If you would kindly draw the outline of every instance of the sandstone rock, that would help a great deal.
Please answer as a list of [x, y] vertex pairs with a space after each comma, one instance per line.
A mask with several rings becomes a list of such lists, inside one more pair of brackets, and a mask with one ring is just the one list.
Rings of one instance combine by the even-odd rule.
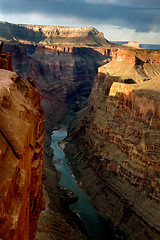
[[[148, 62], [154, 62], [157, 70], [154, 78], [152, 70], [147, 72], [148, 76], [151, 80], [137, 84], [127, 84], [123, 83], [122, 74], [118, 75], [105, 74], [112, 65], [108, 63], [109, 66], [101, 67], [93, 86], [89, 101], [90, 107], [90, 112], [87, 117], [83, 119], [79, 131], [75, 132], [68, 148], [67, 152], [73, 168], [80, 180], [82, 185], [88, 193], [98, 212], [103, 218], [112, 223], [114, 229], [119, 229], [116, 233], [124, 239], [142, 239], [146, 240], [153, 239], [160, 240], [160, 210], [159, 206], [160, 198], [159, 171], [160, 173], [159, 158], [159, 154], [160, 132], [159, 133], [160, 115], [159, 104], [160, 100], [159, 93], [160, 93], [159, 82], [160, 77], [158, 67], [159, 57], [158, 52], [145, 52], [138, 52], [138, 58]], [[132, 66], [135, 66], [135, 52], [127, 50], [118, 50], [113, 58], [112, 62], [117, 61], [117, 66], [122, 67], [123, 62], [130, 62]], [[128, 73], [128, 78], [132, 78], [132, 72]], [[75, 148], [79, 149], [78, 154]], [[136, 75], [134, 79], [136, 83]]]
[[[35, 83], [32, 77], [37, 79], [36, 85], [38, 85], [42, 93], [43, 97], [42, 103], [44, 107], [46, 115], [46, 133], [45, 150], [44, 154], [45, 158], [45, 163], [43, 177], [44, 183], [50, 198], [50, 203], [40, 217], [39, 231], [36, 237], [38, 239], [50, 239], [50, 237], [54, 238], [75, 240], [84, 239], [89, 239], [84, 226], [80, 227], [79, 226], [83, 225], [65, 206], [78, 199], [75, 195], [65, 194], [65, 195], [58, 191], [58, 173], [54, 169], [52, 161], [53, 155], [49, 148], [50, 144], [50, 132], [54, 124], [57, 124], [57, 121], [64, 119], [66, 110], [73, 102], [73, 106], [77, 100], [80, 102], [85, 100], [88, 96], [90, 91], [92, 82], [97, 70], [97, 68], [106, 58], [110, 58], [115, 49], [103, 47], [90, 48], [85, 46], [84, 48], [69, 46], [52, 46], [30, 45], [7, 43], [4, 50], [12, 52], [12, 58], [14, 69], [17, 72], [30, 82], [33, 88]], [[20, 77], [16, 78], [16, 74], [13, 79], [18, 85], [19, 89], [24, 92], [26, 91], [26, 87], [22, 82]], [[39, 164], [39, 160], [35, 160], [32, 166], [33, 170], [38, 168]], [[35, 232], [35, 225], [30, 224], [30, 232]], [[23, 172], [20, 172], [18, 179], [23, 179], [25, 175]], [[31, 93], [29, 95], [33, 102], [36, 102], [36, 96], [32, 96]], [[35, 155], [39, 153], [39, 149], [34, 149]], [[31, 217], [34, 223], [34, 218], [31, 207]], [[19, 153], [20, 143], [15, 150]], [[20, 193], [21, 184], [18, 188]], [[19, 180], [17, 180], [17, 184], [18, 186]]]
[[135, 41], [131, 42], [129, 42], [125, 44], [121, 45], [124, 46], [138, 49], [143, 49], [141, 48], [139, 43]]
[[2, 69], [6, 69], [12, 71], [11, 56], [9, 53], [6, 53], [2, 52], [3, 44], [3, 42], [1, 42], [0, 45], [0, 68]]
[[7, 70], [0, 69], [0, 148], [0, 206], [0, 238], [5, 240], [12, 239], [18, 240], [19, 239], [35, 239], [38, 218], [41, 211], [44, 207], [44, 203], [42, 189], [42, 168], [43, 162], [42, 157], [43, 149], [44, 127], [44, 118], [43, 111], [40, 105], [41, 97], [39, 91], [15, 73]]
[[66, 116], [66, 112], [70, 111], [77, 101], [77, 106], [89, 96], [93, 80], [97, 72], [97, 68], [102, 65], [104, 60], [109, 62], [116, 49], [117, 48], [95, 47], [90, 48], [88, 47], [73, 47], [72, 45], [62, 46], [56, 46], [26, 45], [20, 44], [6, 43], [4, 47], [5, 51], [12, 53], [13, 69], [25, 79], [27, 80], [29, 76], [36, 80], [36, 85], [42, 93], [42, 105], [45, 112], [47, 125], [50, 129], [60, 120]]
[[149, 80], [160, 74], [160, 51], [141, 50], [123, 49], [118, 49], [113, 56], [112, 61], [108, 64], [106, 64], [99, 68], [98, 71], [100, 73], [109, 74], [120, 78], [126, 83], [138, 83]]

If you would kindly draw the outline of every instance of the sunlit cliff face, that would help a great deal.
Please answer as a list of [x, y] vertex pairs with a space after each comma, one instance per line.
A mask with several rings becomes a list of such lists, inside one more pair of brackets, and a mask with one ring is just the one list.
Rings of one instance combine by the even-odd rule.
[[16, 73], [11, 71], [11, 55], [0, 52], [0, 57], [0, 135], [0, 216], [0, 238], [5, 240], [10, 239], [35, 239], [38, 218], [41, 211], [45, 207], [42, 190], [42, 169], [43, 161], [42, 157], [43, 151], [44, 127], [44, 116], [42, 108], [40, 104], [41, 98], [39, 91], [34, 87], [34, 81], [27, 82]]
[[[68, 146], [67, 153], [71, 159], [71, 163], [78, 173], [79, 179], [91, 198], [99, 214], [105, 219], [111, 221], [114, 227], [119, 229], [125, 239], [136, 239], [140, 236], [146, 240], [159, 238], [160, 227], [159, 223], [160, 215], [159, 205], [160, 197], [159, 193], [160, 191], [159, 176], [160, 172], [159, 157], [160, 131], [159, 133], [160, 121], [160, 109], [159, 105], [160, 99], [159, 94], [160, 90], [159, 83], [160, 78], [159, 63], [159, 52], [155, 52], [134, 50], [118, 50], [113, 57], [112, 61], [98, 69], [98, 75], [96, 76], [89, 100], [90, 110], [80, 125], [80, 130], [74, 132], [70, 147]], [[79, 149], [78, 155], [75, 151], [76, 147]], [[124, 82], [131, 79], [135, 82]], [[72, 151], [72, 156], [69, 152]], [[130, 67], [128, 72], [128, 66]]]
[[127, 83], [129, 79], [136, 83], [141, 83], [139, 82], [147, 81], [159, 75], [160, 73], [160, 66], [159, 51], [152, 51], [142, 50], [144, 51], [134, 49], [132, 50], [122, 49], [118, 49], [114, 55], [113, 56], [112, 61], [108, 64], [101, 66], [98, 71], [100, 73], [104, 73], [104, 74], [108, 73], [111, 75], [119, 77], [125, 82]]

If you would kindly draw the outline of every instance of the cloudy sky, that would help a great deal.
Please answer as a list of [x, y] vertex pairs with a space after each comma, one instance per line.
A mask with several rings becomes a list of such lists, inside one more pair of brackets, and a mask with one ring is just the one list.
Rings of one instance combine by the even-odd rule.
[[111, 41], [137, 41], [141, 43], [156, 43], [160, 44], [160, 0], [0, 0], [0, 20], [15, 23], [38, 24], [68, 26], [93, 26], [104, 33], [106, 38]]

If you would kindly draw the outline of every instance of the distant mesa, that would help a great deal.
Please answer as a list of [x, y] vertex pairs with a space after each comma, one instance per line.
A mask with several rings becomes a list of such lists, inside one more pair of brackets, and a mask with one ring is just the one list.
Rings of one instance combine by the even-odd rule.
[[134, 41], [130, 42], [129, 42], [122, 45], [123, 46], [134, 48], [138, 49], [142, 49], [142, 48], [138, 42]]
[[105, 39], [103, 34], [93, 27], [69, 27], [49, 25], [32, 25], [20, 24], [16, 24], [5, 22], [0, 22], [0, 39], [4, 41], [8, 41], [24, 43], [33, 44], [41, 44], [45, 45], [62, 44], [66, 45], [66, 44], [82, 46], [86, 45], [89, 46], [107, 46], [112, 44], [106, 39]]

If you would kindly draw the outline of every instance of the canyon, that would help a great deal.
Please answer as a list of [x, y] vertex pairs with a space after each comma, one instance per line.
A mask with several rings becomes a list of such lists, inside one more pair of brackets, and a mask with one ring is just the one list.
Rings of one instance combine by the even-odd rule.
[[[45, 114], [45, 137], [43, 159], [44, 157], [43, 173], [44, 193], [46, 200], [46, 210], [40, 215], [38, 232], [35, 239], [48, 239], [52, 236], [61, 239], [89, 239], [83, 225], [76, 216], [66, 209], [67, 196], [65, 191], [58, 186], [60, 180], [60, 176], [53, 165], [53, 153], [50, 147], [51, 141], [51, 132], [55, 126], [59, 125], [62, 121], [62, 119], [66, 122], [69, 116], [73, 114], [79, 107], [79, 105], [83, 104], [89, 96], [93, 80], [97, 72], [98, 67], [105, 59], [105, 62], [110, 60], [111, 56], [115, 50], [115, 44], [113, 48], [109, 42], [108, 47], [97, 46], [93, 48], [73, 46], [44, 46], [44, 44], [27, 44], [25, 43], [6, 40], [6, 35], [1, 39], [5, 39], [5, 43], [3, 48], [5, 52], [11, 53], [13, 70], [20, 75], [26, 80], [37, 86], [41, 92], [42, 98], [41, 105], [43, 106]], [[91, 31], [89, 27], [88, 32]], [[6, 34], [9, 32], [7, 29]]]
[[[59, 239], [87, 239], [87, 233], [83, 225], [75, 215], [71, 213], [67, 207], [70, 202], [75, 201], [75, 196], [70, 192], [59, 187], [60, 176], [54, 167], [52, 162], [53, 154], [50, 145], [50, 141], [46, 143], [49, 150], [45, 149], [45, 154], [43, 153], [44, 145], [44, 115], [42, 107], [40, 104], [41, 100], [41, 96], [39, 91], [35, 86], [36, 82], [31, 76], [25, 80], [15, 72], [13, 72], [10, 53], [1, 52], [4, 42], [0, 42], [0, 89], [1, 109], [0, 132], [1, 136], [0, 147], [0, 170], [1, 174], [0, 185], [1, 201], [0, 216], [0, 238], [4, 240], [12, 239], [16, 240], [21, 239], [50, 239], [51, 237]], [[37, 231], [37, 225], [39, 219], [38, 234]], [[46, 163], [43, 166], [43, 157]], [[40, 215], [41, 210], [45, 211]], [[42, 189], [42, 179], [44, 184]], [[51, 164], [49, 161], [51, 158]]]
[[[45, 120], [47, 131], [50, 131], [57, 122], [64, 118], [66, 114], [71, 113], [73, 109], [78, 109], [80, 104], [88, 98], [91, 90], [93, 81], [98, 71], [98, 67], [110, 61], [117, 48], [117, 45], [111, 43], [104, 38], [103, 34], [98, 32], [96, 29], [84, 27], [80, 28], [74, 28], [50, 26], [27, 25], [23, 25], [23, 31], [21, 30], [22, 25], [11, 24], [4, 22], [0, 22], [0, 39], [5, 40], [4, 51], [12, 53], [12, 61], [13, 69], [27, 81], [28, 75], [36, 80], [36, 85], [40, 91], [42, 96], [42, 103], [41, 103], [45, 113]], [[43, 41], [37, 41], [38, 37], [37, 34], [42, 34], [53, 39], [50, 44]], [[28, 39], [28, 42], [22, 40]], [[57, 31], [59, 31], [59, 35], [57, 35]], [[29, 30], [33, 33], [28, 33]], [[35, 39], [32, 39], [33, 35]]]
[[[74, 28], [51, 26], [25, 25], [18, 25], [0, 22], [0, 38], [5, 41], [3, 49], [6, 53], [1, 52], [0, 63], [3, 69], [13, 70], [18, 74], [3, 72], [2, 76], [6, 75], [23, 95], [33, 101], [34, 111], [30, 105], [23, 105], [18, 113], [19, 123], [27, 116], [25, 120], [31, 124], [31, 136], [40, 123], [36, 123], [33, 128], [31, 119], [44, 121], [44, 117], [40, 105], [40, 96], [35, 86], [40, 90], [42, 97], [41, 104], [45, 112], [45, 131], [43, 159], [44, 157], [43, 174], [44, 193], [46, 200], [46, 209], [41, 215], [39, 222], [39, 229], [36, 239], [40, 240], [53, 238], [60, 239], [89, 239], [83, 227], [79, 228], [81, 224], [74, 214], [65, 209], [67, 198], [64, 192], [58, 185], [60, 177], [53, 164], [53, 152], [50, 147], [51, 141], [51, 133], [53, 129], [59, 129], [63, 124], [68, 126], [69, 134], [66, 141], [68, 142], [65, 151], [68, 161], [80, 185], [86, 192], [106, 225], [110, 225], [113, 230], [115, 239], [126, 239], [131, 240], [140, 239], [149, 240], [160, 240], [159, 175], [159, 102], [160, 57], [160, 52], [118, 46], [107, 41], [102, 34], [93, 28]], [[42, 177], [42, 148], [43, 136], [40, 141], [34, 138], [35, 143], [24, 147], [25, 151], [24, 156], [33, 155], [36, 159], [37, 168], [33, 175], [39, 171], [39, 191], [33, 183], [33, 188], [40, 192], [37, 204], [34, 208], [36, 215], [32, 224], [31, 239], [35, 236], [36, 225], [40, 210], [44, 208], [44, 204], [41, 181]], [[14, 144], [15, 138], [10, 142], [10, 136], [7, 142], [15, 154], [21, 150], [21, 146]], [[12, 111], [15, 104], [7, 100], [1, 104], [6, 111]], [[21, 196], [11, 188], [7, 192], [16, 196], [14, 201], [21, 201]], [[6, 207], [9, 215], [13, 209], [9, 209], [10, 202], [6, 202]], [[20, 125], [13, 121], [13, 125], [19, 129], [21, 134]], [[16, 183], [17, 176], [13, 174], [12, 182]], [[41, 125], [41, 134], [44, 135], [44, 130]], [[22, 183], [22, 170], [19, 182]], [[23, 98], [14, 89], [18, 97]], [[24, 163], [14, 169], [20, 169]], [[10, 116], [8, 119], [13, 117], [13, 111]], [[20, 231], [17, 226], [15, 232]], [[24, 168], [28, 175], [29, 170]], [[35, 204], [34, 197], [31, 202]], [[12, 66], [10, 54], [12, 54]], [[40, 152], [37, 153], [37, 146]], [[6, 222], [4, 218], [4, 227]]]

